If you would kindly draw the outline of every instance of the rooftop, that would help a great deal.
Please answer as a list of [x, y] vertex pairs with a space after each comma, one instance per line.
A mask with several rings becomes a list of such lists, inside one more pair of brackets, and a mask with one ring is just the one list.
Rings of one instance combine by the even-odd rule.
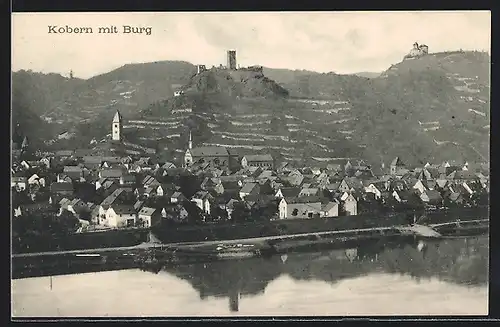
[[189, 150], [191, 154], [193, 157], [210, 156], [228, 156], [229, 154], [226, 148], [225, 147], [209, 146], [207, 147], [197, 147]]

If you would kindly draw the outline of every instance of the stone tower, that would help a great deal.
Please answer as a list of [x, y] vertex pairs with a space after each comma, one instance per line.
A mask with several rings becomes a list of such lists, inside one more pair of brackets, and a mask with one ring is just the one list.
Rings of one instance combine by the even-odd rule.
[[234, 50], [228, 50], [227, 53], [227, 69], [232, 70], [236, 70], [237, 68], [236, 55], [236, 51]]
[[113, 119], [112, 124], [112, 140], [115, 141], [121, 141], [122, 139], [122, 127], [123, 119], [119, 111], [117, 111]]

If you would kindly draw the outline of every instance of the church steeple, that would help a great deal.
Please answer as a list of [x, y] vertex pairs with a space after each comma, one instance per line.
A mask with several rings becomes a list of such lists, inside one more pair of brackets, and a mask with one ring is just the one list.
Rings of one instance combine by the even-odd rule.
[[27, 149], [29, 144], [28, 145], [28, 140], [26, 136], [25, 136], [22, 142], [21, 148], [22, 150], [26, 150]]
[[192, 138], [191, 129], [189, 132], [189, 136], [188, 149], [192, 149]]
[[117, 110], [112, 122], [112, 140], [115, 141], [121, 141], [122, 137], [121, 133], [122, 129], [123, 118], [122, 117], [119, 111]]

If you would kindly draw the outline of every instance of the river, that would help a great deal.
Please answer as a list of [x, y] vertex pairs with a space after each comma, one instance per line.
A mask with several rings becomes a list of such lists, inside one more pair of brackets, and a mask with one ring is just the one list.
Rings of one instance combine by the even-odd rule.
[[323, 316], [400, 315], [488, 315], [488, 236], [471, 238], [455, 238], [436, 241], [419, 241], [390, 244], [372, 243], [348, 249], [286, 254], [263, 258], [187, 264], [172, 264], [162, 267], [150, 267], [103, 272], [16, 279], [12, 281], [12, 312], [14, 317], [152, 317], [197, 316]]

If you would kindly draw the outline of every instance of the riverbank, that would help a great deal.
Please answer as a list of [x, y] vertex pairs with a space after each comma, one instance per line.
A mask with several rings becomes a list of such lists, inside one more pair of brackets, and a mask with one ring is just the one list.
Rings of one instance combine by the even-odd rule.
[[[230, 222], [196, 225], [192, 226], [180, 225], [167, 225], [155, 227], [151, 230], [156, 239], [163, 243], [181, 243], [230, 240], [260, 237], [282, 236], [296, 234], [311, 233], [355, 229], [374, 228], [404, 225], [409, 224], [415, 217], [420, 225], [430, 225], [454, 222], [458, 219], [464, 221], [488, 218], [489, 212], [488, 208], [476, 208], [452, 209], [444, 211], [435, 211], [426, 213], [414, 212], [389, 214], [382, 216], [373, 214], [369, 215], [346, 216], [314, 219], [288, 219], [234, 224]], [[41, 236], [34, 235], [22, 240], [12, 239], [12, 250], [14, 254], [43, 252], [80, 250], [102, 248], [131, 247], [150, 241], [150, 229], [133, 228], [135, 229], [120, 229], [78, 233], [59, 237]]]
[[[161, 244], [162, 243], [144, 243], [138, 246], [115, 248], [111, 248], [42, 253], [33, 253], [13, 255], [12, 260], [12, 275], [14, 279], [19, 278], [111, 270], [140, 267], [146, 264], [159, 264], [197, 262], [207, 262], [217, 260], [241, 259], [258, 256], [268, 256], [292, 252], [334, 248], [353, 247], [367, 241], [385, 242], [391, 240], [426, 239], [440, 239], [442, 234], [422, 233], [421, 228], [413, 228], [409, 225], [405, 226], [358, 230], [325, 232], [310, 234], [301, 234], [271, 237], [263, 237], [235, 240]], [[461, 234], [464, 235], [467, 227], [477, 228], [473, 224], [461, 226]], [[447, 235], [459, 235], [454, 232]], [[473, 234], [477, 234], [475, 229]]]

